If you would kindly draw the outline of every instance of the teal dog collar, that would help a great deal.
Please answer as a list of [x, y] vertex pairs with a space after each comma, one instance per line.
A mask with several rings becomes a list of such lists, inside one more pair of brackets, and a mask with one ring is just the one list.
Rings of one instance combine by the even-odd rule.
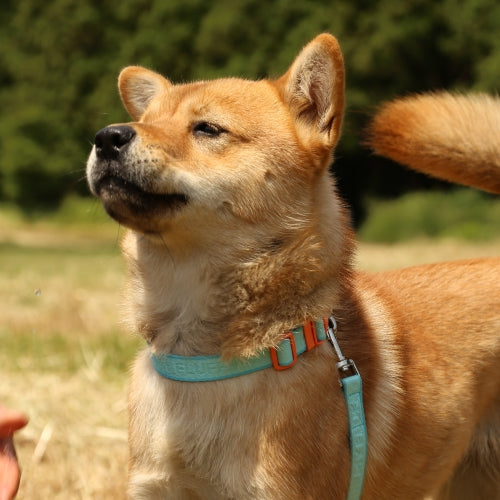
[[151, 354], [152, 363], [156, 371], [165, 378], [186, 382], [202, 382], [219, 380], [241, 376], [271, 367], [279, 371], [288, 369], [295, 365], [298, 356], [312, 349], [323, 342], [326, 338], [325, 321], [309, 321], [285, 334], [283, 339], [276, 348], [272, 348], [264, 351], [258, 355], [250, 358], [238, 358], [226, 361], [219, 356], [181, 356], [170, 354]]
[[165, 378], [183, 382], [203, 382], [221, 380], [241, 376], [271, 367], [279, 371], [293, 367], [297, 361], [298, 356], [314, 348], [328, 338], [335, 350], [339, 361], [336, 365], [340, 375], [339, 381], [343, 391], [348, 413], [351, 456], [351, 473], [347, 500], [357, 500], [361, 498], [366, 467], [368, 445], [362, 393], [362, 381], [354, 361], [343, 356], [336, 338], [337, 326], [334, 318], [330, 317], [327, 321], [309, 321], [285, 334], [278, 346], [265, 351], [258, 355], [247, 359], [235, 359], [227, 361], [218, 356], [181, 356], [170, 354], [150, 354], [154, 369]]

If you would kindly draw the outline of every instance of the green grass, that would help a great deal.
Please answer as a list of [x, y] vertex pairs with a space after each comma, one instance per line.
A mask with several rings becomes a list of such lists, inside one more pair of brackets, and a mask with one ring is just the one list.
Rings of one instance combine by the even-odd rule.
[[500, 237], [500, 203], [498, 199], [470, 189], [458, 189], [450, 192], [432, 192], [412, 193], [405, 195], [398, 199], [387, 201], [373, 200], [368, 203], [368, 217], [360, 229], [359, 235], [362, 241], [391, 243], [419, 238], [449, 238], [472, 241], [491, 241]]
[[104, 211], [101, 204], [98, 200], [71, 196], [64, 200], [59, 210], [53, 213], [50, 219], [53, 224], [65, 227], [69, 225], [76, 226], [91, 226], [95, 227], [98, 224], [111, 225], [115, 224]]
[[137, 349], [144, 344], [139, 338], [130, 334], [121, 324], [120, 312], [121, 292], [125, 273], [121, 256], [117, 247], [99, 244], [93, 248], [68, 245], [64, 247], [26, 247], [9, 243], [0, 245], [0, 298], [2, 305], [0, 332], [0, 364], [2, 370], [17, 371], [31, 370], [64, 374], [74, 374], [81, 370], [91, 370], [108, 377], [121, 376], [127, 369]]
[[80, 249], [88, 248], [93, 251], [98, 247], [116, 248], [124, 229], [108, 217], [101, 205], [97, 200], [90, 198], [69, 197], [62, 204], [58, 211], [36, 211], [24, 212], [14, 205], [0, 204], [0, 244], [14, 243], [24, 247], [49, 247], [55, 250], [66, 249], [76, 252]]
[[82, 370], [95, 372], [105, 376], [114, 377], [126, 371], [137, 350], [144, 343], [137, 337], [132, 335], [123, 327], [120, 315], [121, 297], [125, 273], [119, 246], [121, 231], [117, 224], [109, 221], [98, 204], [91, 200], [70, 199], [64, 205], [61, 211], [47, 216], [26, 216], [13, 207], [1, 207], [0, 214], [0, 343], [0, 365], [2, 369], [16, 372], [28, 369], [43, 373], [73, 374]]
[[14, 205], [10, 204], [4, 204], [0, 205], [0, 220], [9, 221], [11, 224], [16, 223], [60, 227], [67, 229], [73, 227], [83, 227], [88, 226], [95, 227], [99, 225], [110, 225], [114, 224], [107, 215], [98, 200], [91, 198], [86, 198], [75, 196], [68, 196], [62, 203], [57, 210], [31, 210], [28, 212], [24, 212]]
[[66, 332], [62, 333], [55, 332], [42, 337], [33, 332], [18, 333], [14, 335], [6, 328], [0, 328], [0, 341], [2, 348], [0, 355], [0, 363], [3, 371], [23, 373], [27, 370], [39, 373], [49, 373], [69, 376], [84, 370], [89, 371], [95, 374], [95, 378], [103, 376], [109, 379], [123, 378], [136, 354], [144, 343], [138, 338], [134, 338], [122, 332], [111, 331], [102, 336], [85, 339], [80, 336], [74, 338]]

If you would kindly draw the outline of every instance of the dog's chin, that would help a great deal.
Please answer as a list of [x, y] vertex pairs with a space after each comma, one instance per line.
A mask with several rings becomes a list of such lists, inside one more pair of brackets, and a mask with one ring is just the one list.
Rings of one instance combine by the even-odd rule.
[[137, 185], [117, 176], [109, 175], [99, 180], [94, 187], [95, 192], [101, 201], [108, 215], [124, 226], [143, 233], [156, 233], [161, 232], [170, 219], [180, 210], [189, 203], [186, 195], [178, 193], [161, 194], [148, 192], [142, 189]]

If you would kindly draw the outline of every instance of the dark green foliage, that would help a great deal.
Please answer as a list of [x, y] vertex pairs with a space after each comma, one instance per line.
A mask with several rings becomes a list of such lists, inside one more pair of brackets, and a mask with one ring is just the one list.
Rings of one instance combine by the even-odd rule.
[[433, 191], [408, 193], [396, 200], [372, 201], [368, 203], [369, 215], [359, 231], [360, 238], [365, 241], [391, 243], [418, 238], [451, 238], [460, 240], [491, 240], [500, 237], [500, 228], [498, 222], [500, 218], [500, 201], [489, 195], [470, 189], [459, 188], [446, 193]]
[[319, 32], [328, 31], [338, 36], [344, 51], [347, 70], [348, 113], [336, 167], [343, 195], [353, 203], [359, 216], [363, 194], [397, 194], [414, 185], [421, 188], [430, 182], [422, 177], [404, 173], [372, 157], [359, 146], [363, 127], [371, 110], [383, 100], [411, 92], [445, 88], [451, 89], [496, 91], [500, 64], [500, 4], [494, 0], [423, 0], [370, 2], [366, 0], [310, 0], [301, 2], [244, 0], [222, 0], [211, 2], [199, 0], [84, 0], [53, 0], [48, 2], [6, 0], [0, 14], [0, 200], [18, 203], [26, 209], [57, 206], [67, 194], [87, 192], [84, 177], [85, 161], [96, 131], [109, 123], [129, 120], [121, 106], [116, 89], [116, 78], [121, 68], [129, 64], [140, 64], [159, 71], [176, 82], [227, 75], [258, 78], [268, 75], [279, 76], [288, 66], [299, 49]]

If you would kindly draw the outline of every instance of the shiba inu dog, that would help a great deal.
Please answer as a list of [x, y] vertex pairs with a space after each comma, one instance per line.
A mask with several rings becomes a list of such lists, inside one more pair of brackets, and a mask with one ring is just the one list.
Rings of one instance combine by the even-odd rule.
[[[341, 350], [355, 361], [363, 382], [368, 452], [362, 499], [500, 498], [500, 259], [482, 259], [423, 266], [376, 274], [356, 272], [351, 265], [354, 240], [345, 206], [339, 198], [328, 168], [340, 134], [344, 108], [344, 67], [337, 39], [324, 33], [305, 46], [284, 76], [274, 80], [248, 81], [234, 78], [175, 85], [154, 72], [138, 67], [126, 67], [119, 76], [120, 94], [133, 122], [108, 126], [97, 133], [87, 167], [89, 186], [111, 216], [129, 229], [122, 244], [129, 270], [127, 314], [148, 345], [134, 363], [129, 399], [130, 497], [136, 499], [345, 499], [350, 484], [351, 456], [346, 402], [339, 386], [334, 348], [304, 327], [305, 352], [299, 353], [290, 332], [299, 325], [321, 325], [324, 318], [335, 317]], [[438, 174], [461, 179], [499, 190], [498, 153], [488, 165], [477, 154], [492, 147], [491, 134], [479, 137], [475, 124], [484, 119], [475, 102], [463, 98], [471, 113], [459, 120], [461, 103], [442, 96], [385, 107], [375, 121], [370, 138], [375, 149], [419, 168]], [[210, 380], [213, 366], [241, 367], [265, 358], [270, 366], [245, 374], [232, 372]], [[426, 119], [413, 141], [409, 107]], [[293, 360], [277, 361], [276, 348], [287, 340]], [[176, 363], [194, 359], [201, 362], [192, 370]], [[165, 360], [175, 365], [164, 374]], [[423, 158], [422, 142], [430, 153]], [[445, 124], [453, 134], [444, 135]]]

